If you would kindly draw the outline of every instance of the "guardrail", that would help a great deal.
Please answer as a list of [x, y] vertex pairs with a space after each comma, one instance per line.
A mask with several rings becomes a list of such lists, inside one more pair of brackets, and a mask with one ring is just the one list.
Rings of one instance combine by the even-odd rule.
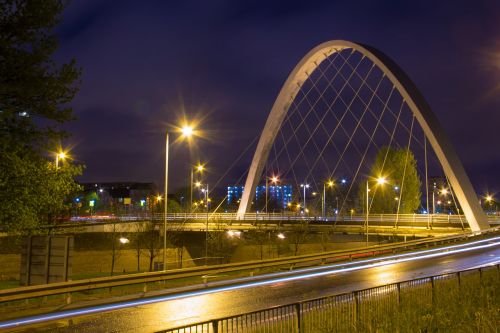
[[256, 261], [209, 266], [195, 267], [166, 271], [141, 273], [71, 281], [15, 288], [0, 290], [0, 302], [4, 303], [9, 302], [64, 294], [65, 303], [71, 303], [73, 293], [90, 291], [99, 289], [137, 285], [143, 285], [142, 292], [147, 293], [149, 283], [163, 282], [196, 277], [211, 276], [223, 273], [233, 273], [247, 271], [251, 271], [253, 276], [253, 270], [257, 269], [286, 267], [291, 270], [295, 267], [311, 266], [341, 260], [350, 260], [354, 257], [373, 256], [390, 252], [394, 253], [424, 246], [429, 247], [430, 243], [434, 246], [441, 244], [466, 240], [471, 237], [496, 233], [500, 228], [493, 228], [486, 231], [465, 233], [444, 237], [415, 240], [403, 243], [398, 243], [360, 248], [352, 250], [333, 251], [316, 254], [311, 254], [292, 257], [287, 257]]
[[[498, 281], [500, 272], [500, 265], [483, 268], [478, 268], [399, 282], [351, 292], [312, 299], [237, 315], [165, 330], [161, 333], [177, 333], [200, 332], [212, 333], [225, 332], [355, 332], [378, 331], [385, 321], [391, 323], [390, 327], [397, 327], [394, 322], [405, 322], [401, 326], [418, 330], [418, 327], [409, 325], [408, 320], [413, 319], [411, 313], [420, 323], [429, 310], [429, 304], [433, 310], [440, 302], [451, 302], [461, 304], [460, 298], [464, 288], [462, 280], [479, 278], [479, 287], [483, 282], [485, 274], [490, 281]], [[481, 293], [474, 289], [472, 296], [481, 297]], [[480, 330], [474, 322], [474, 328]], [[491, 322], [495, 324], [494, 317]]]

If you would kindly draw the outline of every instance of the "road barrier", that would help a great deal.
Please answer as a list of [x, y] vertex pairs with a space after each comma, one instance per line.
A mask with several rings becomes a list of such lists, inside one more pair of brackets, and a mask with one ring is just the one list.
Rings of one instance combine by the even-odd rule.
[[[464, 233], [450, 236], [416, 240], [403, 243], [397, 243], [360, 248], [352, 250], [333, 251], [321, 253], [279, 258], [257, 261], [252, 261], [219, 265], [194, 267], [167, 271], [141, 273], [80, 280], [8, 289], [0, 290], [0, 302], [4, 310], [8, 303], [12, 302], [59, 295], [63, 295], [59, 302], [71, 303], [74, 293], [88, 292], [99, 289], [111, 292], [111, 288], [138, 285], [142, 285], [142, 294], [133, 294], [138, 298], [146, 296], [150, 285], [156, 283], [192, 278], [199, 278], [200, 283], [208, 276], [218, 276], [222, 274], [247, 272], [251, 276], [263, 269], [279, 270], [285, 268], [289, 270], [299, 267], [304, 267], [318, 265], [361, 257], [372, 256], [389, 253], [403, 252], [410, 249], [425, 248], [453, 242], [465, 241], [472, 237], [490, 235], [499, 232], [500, 228], [496, 227], [485, 231]], [[102, 296], [110, 296], [109, 293], [104, 292]], [[166, 289], [166, 285], [162, 285], [162, 289]]]
[[[261, 310], [165, 330], [161, 333], [182, 333], [203, 332], [207, 333], [238, 332], [365, 332], [392, 327], [397, 329], [401, 322], [417, 317], [420, 322], [424, 317], [421, 313], [428, 315], [430, 308], [434, 313], [437, 307], [446, 306], [450, 301], [459, 304], [464, 290], [464, 280], [473, 280], [472, 295], [478, 297], [486, 297], [478, 291], [478, 287], [491, 281], [498, 281], [500, 273], [500, 266], [497, 265], [398, 282], [342, 294], [328, 296]], [[478, 323], [476, 319], [476, 323], [468, 323], [477, 330]], [[488, 275], [490, 281], [484, 282], [484, 275]], [[454, 316], [463, 316], [462, 310]], [[416, 324], [406, 322], [401, 326]], [[466, 309], [474, 312], [478, 309]], [[416, 331], [420, 328], [412, 326]]]

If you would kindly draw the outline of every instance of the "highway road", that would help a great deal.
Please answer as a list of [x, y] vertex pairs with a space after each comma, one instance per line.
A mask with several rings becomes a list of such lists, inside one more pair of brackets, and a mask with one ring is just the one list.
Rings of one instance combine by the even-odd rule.
[[[168, 328], [254, 311], [269, 307], [292, 303], [303, 300], [368, 288], [390, 283], [493, 264], [500, 263], [500, 236], [487, 241], [470, 243], [466, 245], [450, 245], [444, 250], [428, 250], [407, 254], [394, 255], [383, 258], [365, 259], [349, 263], [330, 265], [287, 272], [276, 273], [263, 276], [234, 281], [228, 285], [211, 287], [192, 291], [153, 297], [118, 303], [49, 314], [52, 320], [8, 329], [17, 332], [153, 332]], [[26, 323], [47, 320], [47, 315], [31, 318], [25, 318]], [[14, 322], [1, 322], [0, 328], [14, 324]], [[61, 318], [70, 315], [71, 319]]]

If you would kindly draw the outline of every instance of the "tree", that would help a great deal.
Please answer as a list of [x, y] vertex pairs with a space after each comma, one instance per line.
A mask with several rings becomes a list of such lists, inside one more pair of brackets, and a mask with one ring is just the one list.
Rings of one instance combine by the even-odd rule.
[[[397, 213], [399, 208], [399, 214], [405, 214], [414, 213], [420, 205], [421, 195], [421, 182], [417, 172], [417, 163], [412, 151], [405, 149], [394, 149], [387, 147], [383, 147], [378, 153], [371, 169], [371, 176], [375, 178], [380, 177], [386, 177], [388, 184], [375, 186], [370, 182], [370, 213]], [[366, 186], [360, 186], [359, 194], [360, 202], [365, 204], [366, 200]]]
[[31, 0], [0, 0], [0, 171], [0, 228], [4, 231], [14, 231], [38, 226], [45, 223], [50, 223], [67, 209], [66, 198], [78, 189], [73, 177], [81, 173], [82, 167], [65, 164], [60, 168], [56, 168], [47, 158], [47, 152], [56, 151], [62, 139], [67, 136], [60, 128], [63, 123], [73, 119], [72, 110], [69, 104], [78, 90], [80, 71], [73, 60], [66, 64], [59, 65], [51, 58], [57, 47], [57, 41], [52, 31], [59, 21], [65, 2], [60, 0], [35, 1]]
[[287, 233], [288, 237], [287, 238], [289, 243], [293, 245], [293, 255], [296, 256], [298, 255], [300, 245], [306, 242], [310, 231], [309, 225], [308, 221], [304, 220], [305, 221], [298, 221], [292, 225], [291, 231]]

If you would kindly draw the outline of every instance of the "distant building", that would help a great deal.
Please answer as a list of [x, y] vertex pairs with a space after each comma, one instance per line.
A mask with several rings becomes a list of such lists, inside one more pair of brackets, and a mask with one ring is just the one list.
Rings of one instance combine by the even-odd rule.
[[[275, 200], [281, 208], [286, 208], [288, 203], [292, 201], [292, 185], [272, 185], [268, 187], [268, 200]], [[229, 205], [237, 203], [242, 196], [244, 188], [244, 186], [227, 186], [227, 201]], [[266, 186], [264, 185], [259, 185], [256, 187], [255, 200], [256, 202], [260, 199], [265, 198]]]
[[157, 186], [153, 183], [127, 182], [106, 182], [102, 183], [79, 183], [83, 188], [83, 192], [74, 199], [76, 205], [81, 208], [89, 207], [91, 213], [100, 211], [118, 213], [131, 213], [139, 211], [146, 210], [148, 205], [148, 198], [157, 194]]

